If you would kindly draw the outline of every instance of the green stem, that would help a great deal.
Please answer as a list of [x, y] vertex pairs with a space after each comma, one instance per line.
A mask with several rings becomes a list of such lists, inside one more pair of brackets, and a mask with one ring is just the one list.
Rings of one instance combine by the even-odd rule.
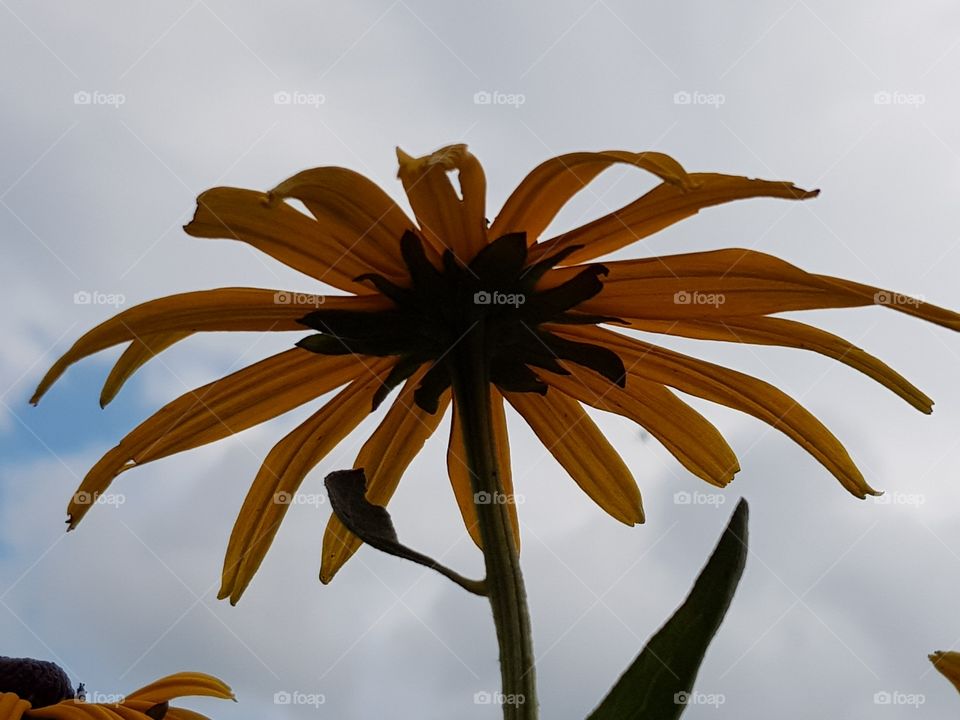
[[502, 481], [499, 475], [491, 412], [489, 368], [483, 334], [474, 331], [455, 349], [451, 365], [453, 385], [475, 497], [493, 498], [492, 502], [475, 504], [485, 561], [487, 592], [491, 605], [499, 646], [502, 684], [504, 720], [534, 720], [538, 717], [533, 648], [526, 594], [516, 545]]

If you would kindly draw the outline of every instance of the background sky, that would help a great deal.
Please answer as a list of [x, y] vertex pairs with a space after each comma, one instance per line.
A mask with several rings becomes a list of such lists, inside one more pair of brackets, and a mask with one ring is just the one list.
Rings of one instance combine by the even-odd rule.
[[[623, 0], [528, 2], [229, 3], [222, 0], [73, 3], [0, 0], [0, 235], [3, 245], [0, 368], [0, 654], [55, 659], [92, 693], [122, 693], [180, 668], [213, 672], [235, 687], [240, 703], [191, 702], [219, 718], [498, 717], [499, 707], [474, 703], [475, 694], [498, 689], [496, 648], [487, 605], [428, 571], [363, 548], [327, 588], [317, 581], [322, 530], [329, 514], [321, 478], [349, 465], [372, 423], [366, 423], [310, 475], [259, 574], [236, 609], [215, 599], [222, 558], [236, 513], [266, 451], [316, 404], [225, 441], [126, 474], [73, 534], [63, 533], [64, 507], [86, 470], [135, 423], [186, 390], [290, 345], [296, 336], [204, 336], [182, 343], [143, 369], [106, 411], [98, 408], [99, 388], [119, 348], [76, 365], [35, 409], [26, 402], [42, 372], [80, 333], [125, 306], [174, 292], [234, 284], [315, 292], [318, 284], [238, 243], [192, 239], [181, 232], [200, 191], [219, 184], [265, 189], [308, 166], [343, 165], [366, 173], [403, 204], [393, 147], [420, 155], [452, 142], [467, 142], [485, 165], [493, 209], [532, 166], [561, 152], [615, 148], [669, 152], [690, 169], [790, 180], [823, 193], [805, 204], [759, 199], [710, 210], [627, 250], [629, 257], [744, 246], [775, 254], [803, 267], [892, 288], [958, 309], [960, 142], [960, 10], [954, 2], [627, 2]], [[765, 717], [940, 718], [956, 713], [960, 697], [927, 663], [927, 652], [960, 647], [960, 531], [959, 338], [943, 329], [878, 308], [806, 314], [804, 319], [848, 337], [910, 377], [938, 403], [928, 418], [855, 371], [810, 353], [670, 340], [666, 344], [768, 379], [801, 400], [843, 440], [885, 502], [857, 501], [803, 451], [753, 419], [695, 402], [729, 437], [744, 470], [722, 495], [683, 471], [659, 445], [619, 418], [600, 421], [639, 479], [649, 519], [643, 527], [623, 528], [592, 505], [514, 415], [510, 421], [544, 718], [583, 718], [684, 596], [741, 495], [751, 501], [751, 554], [738, 596], [700, 671], [697, 691], [723, 695], [723, 704], [690, 706], [686, 718]], [[444, 472], [445, 423], [407, 473], [391, 509], [402, 540], [476, 576], [482, 560], [463, 530]], [[559, 216], [555, 231], [598, 217], [654, 185], [642, 172], [613, 170]], [[277, 706], [273, 696], [286, 691], [317, 695], [323, 704]]]

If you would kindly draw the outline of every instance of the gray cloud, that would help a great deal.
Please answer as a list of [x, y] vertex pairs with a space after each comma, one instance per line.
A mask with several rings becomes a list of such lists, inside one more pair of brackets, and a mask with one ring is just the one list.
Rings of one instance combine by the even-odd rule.
[[[127, 305], [163, 294], [225, 284], [313, 289], [311, 280], [233, 243], [190, 239], [179, 230], [200, 191], [218, 183], [265, 189], [306, 166], [333, 164], [359, 168], [399, 198], [393, 147], [420, 154], [452, 141], [468, 141], [487, 167], [492, 214], [524, 172], [555, 152], [608, 147], [663, 150], [692, 168], [792, 180], [824, 190], [820, 199], [800, 205], [761, 201], [711, 210], [623, 252], [625, 256], [744, 246], [779, 255], [806, 268], [889, 286], [957, 308], [957, 237], [956, 8], [802, 2], [765, 7], [698, 3], [680, 10], [606, 1], [462, 7], [436, 2], [377, 3], [352, 7], [285, 2], [257, 9], [203, 1], [141, 10], [110, 2], [97, 14], [68, 5], [52, 13], [19, 0], [1, 7], [3, 159], [0, 175], [0, 223], [5, 259], [0, 276], [8, 311], [0, 315], [3, 439], [34, 450], [4, 459], [0, 489], [3, 652], [59, 659], [88, 688], [117, 693], [184, 666], [214, 672], [237, 688], [240, 704], [191, 703], [218, 717], [367, 717], [388, 708], [399, 717], [496, 718], [496, 708], [473, 704], [474, 693], [497, 688], [496, 650], [486, 607], [428, 573], [363, 549], [328, 588], [316, 580], [326, 505], [293, 508], [262, 570], [237, 608], [215, 601], [216, 581], [232, 522], [261, 458], [305, 411], [211, 447], [136, 470], [115, 483], [124, 505], [98, 507], [75, 533], [62, 538], [62, 509], [84, 471], [118, 438], [108, 432], [67, 453], [32, 439], [49, 434], [24, 401], [46, 364], [84, 329], [115, 312], [111, 305], [74, 305], [74, 292], [123, 294]], [[938, 400], [935, 416], [926, 419], [849, 369], [796, 352], [669, 341], [665, 344], [762, 376], [792, 393], [832, 427], [890, 503], [856, 502], [796, 446], [752, 420], [698, 403], [730, 438], [744, 469], [720, 506], [676, 504], [675, 492], [712, 493], [623, 421], [600, 421], [639, 478], [650, 520], [643, 528], [623, 528], [594, 508], [514, 417], [514, 469], [523, 495], [524, 559], [532, 603], [544, 717], [583, 717], [682, 598], [741, 494], [751, 499], [753, 555], [735, 604], [702, 670], [700, 690], [725, 694], [725, 705], [690, 707], [687, 718], [801, 716], [943, 718], [958, 699], [925, 660], [926, 652], [960, 642], [955, 602], [960, 576], [956, 428], [960, 419], [956, 341], [945, 331], [879, 309], [821, 313], [817, 321], [883, 357]], [[476, 575], [482, 564], [462, 529], [443, 471], [443, 428], [407, 474], [392, 510], [403, 540]], [[136, 415], [233, 367], [287, 346], [288, 338], [198, 338], [151, 363], [107, 412]], [[557, 228], [599, 216], [652, 184], [641, 173], [613, 171], [558, 217]], [[320, 493], [323, 473], [350, 464], [357, 442], [313, 472], [304, 491]], [[44, 402], [80, 418], [80, 391], [57, 387]], [[322, 693], [323, 706], [274, 706], [274, 692]], [[922, 707], [874, 705], [875, 692], [923, 694]], [[97, 389], [89, 387], [82, 400], [95, 407]]]

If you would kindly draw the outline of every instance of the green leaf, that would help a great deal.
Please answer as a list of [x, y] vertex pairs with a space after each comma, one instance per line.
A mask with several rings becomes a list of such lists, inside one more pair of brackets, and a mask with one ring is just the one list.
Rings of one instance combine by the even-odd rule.
[[668, 621], [652, 638], [588, 720], [674, 720], [682, 714], [708, 646], [725, 616], [743, 572], [747, 554], [747, 531], [748, 507], [745, 500], [741, 500], [710, 559], [700, 574], [686, 600]]

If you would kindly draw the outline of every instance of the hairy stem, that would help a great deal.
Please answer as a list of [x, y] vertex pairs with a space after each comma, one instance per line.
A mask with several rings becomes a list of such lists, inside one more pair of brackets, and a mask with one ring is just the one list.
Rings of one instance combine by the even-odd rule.
[[451, 372], [456, 400], [475, 497], [494, 500], [475, 504], [485, 560], [487, 593], [490, 601], [498, 640], [501, 667], [503, 715], [506, 720], [533, 720], [538, 717], [533, 648], [526, 594], [507, 504], [502, 481], [499, 475], [490, 401], [490, 381], [483, 336], [476, 328], [453, 352]]

